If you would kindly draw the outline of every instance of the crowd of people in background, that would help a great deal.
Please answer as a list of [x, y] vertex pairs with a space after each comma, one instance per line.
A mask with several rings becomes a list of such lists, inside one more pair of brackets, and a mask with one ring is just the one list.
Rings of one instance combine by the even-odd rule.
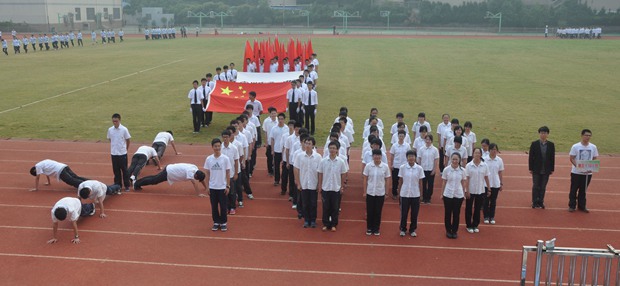
[[[18, 54], [31, 52], [55, 50], [72, 48], [76, 46], [83, 47], [84, 36], [81, 30], [62, 33], [52, 33], [48, 35], [47, 33], [29, 34], [19, 35], [14, 29], [11, 33], [11, 45], [13, 48], [13, 54]], [[112, 29], [110, 30], [101, 30], [99, 33], [102, 44], [111, 43], [116, 43], [116, 39], [117, 33]], [[9, 44], [7, 39], [3, 38], [2, 32], [0, 30], [0, 41], [3, 53], [8, 56], [8, 50]], [[97, 31], [91, 31], [91, 45], [98, 44]], [[121, 28], [118, 34], [120, 42], [124, 42], [124, 32]]]
[[[172, 39], [176, 39], [176, 28], [174, 27], [154, 27], [150, 29], [146, 28], [143, 32], [146, 40]], [[183, 26], [180, 31], [181, 31], [182, 37], [185, 38], [187, 37], [186, 30]]]
[[556, 33], [556, 37], [564, 39], [601, 39], [602, 35], [602, 28], [598, 27], [581, 27], [577, 28], [569, 27], [563, 28], [557, 28]]

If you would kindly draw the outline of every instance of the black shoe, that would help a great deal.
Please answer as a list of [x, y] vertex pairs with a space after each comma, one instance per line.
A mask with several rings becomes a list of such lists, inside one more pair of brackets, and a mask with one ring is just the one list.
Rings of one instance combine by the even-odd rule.
[[453, 233], [452, 236], [453, 239], [457, 239], [458, 237], [457, 233]]
[[585, 213], [589, 213], [590, 211], [586, 208], [582, 208], [584, 209], [578, 209], [581, 211]]
[[575, 212], [575, 208], [568, 208], [568, 211], [571, 212]]
[[446, 237], [450, 239], [452, 239], [453, 238], [452, 233], [448, 232], [446, 232]]
[[539, 206], [541, 209], [545, 209], [545, 207], [544, 203], [540, 203]]
[[299, 219], [301, 219], [303, 217], [302, 214], [298, 214], [297, 217]]
[[531, 205], [532, 209], [535, 209], [539, 206], [537, 204], [533, 204]]

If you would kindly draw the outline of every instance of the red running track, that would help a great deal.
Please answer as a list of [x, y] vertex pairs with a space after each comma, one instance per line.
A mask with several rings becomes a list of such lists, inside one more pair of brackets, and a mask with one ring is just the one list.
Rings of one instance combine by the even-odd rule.
[[[82, 244], [71, 245], [70, 223], [61, 223], [58, 243], [51, 245], [45, 243], [51, 236], [50, 208], [59, 198], [75, 195], [75, 190], [54, 180], [37, 192], [28, 192], [35, 180], [27, 171], [38, 161], [49, 158], [66, 163], [79, 175], [111, 183], [111, 175], [108, 143], [20, 140], [0, 140], [0, 267], [2, 285], [78, 284], [170, 285], [208, 284], [279, 285], [294, 282], [303, 285], [515, 285], [519, 279], [522, 245], [534, 245], [537, 239], [557, 238], [557, 246], [604, 248], [606, 244], [620, 245], [619, 195], [613, 187], [620, 182], [620, 157], [602, 156], [602, 171], [596, 174], [588, 191], [590, 214], [566, 212], [570, 170], [567, 154], [558, 154], [556, 170], [549, 183], [545, 210], [530, 208], [531, 192], [526, 153], [504, 152], [500, 155], [506, 164], [504, 191], [499, 195], [496, 225], [481, 225], [479, 234], [468, 234], [462, 225], [458, 240], [445, 239], [438, 177], [432, 205], [421, 205], [417, 238], [398, 237], [399, 203], [388, 198], [384, 207], [381, 237], [366, 237], [360, 171], [359, 150], [353, 150], [348, 188], [343, 198], [341, 220], [337, 233], [324, 233], [319, 229], [303, 229], [286, 197], [281, 196], [266, 173], [264, 149], [259, 150], [259, 160], [252, 184], [256, 200], [245, 200], [246, 206], [229, 218], [229, 232], [211, 232], [210, 206], [208, 199], [195, 196], [190, 183], [167, 184], [145, 187], [142, 192], [132, 192], [107, 198], [105, 202], [107, 218], [90, 217], [79, 221]], [[176, 156], [169, 152], [163, 159], [164, 164], [186, 162], [202, 166], [211, 147], [177, 144], [182, 155]], [[142, 175], [154, 174], [158, 171], [151, 165], [143, 169]], [[134, 143], [130, 154], [139, 146]]]

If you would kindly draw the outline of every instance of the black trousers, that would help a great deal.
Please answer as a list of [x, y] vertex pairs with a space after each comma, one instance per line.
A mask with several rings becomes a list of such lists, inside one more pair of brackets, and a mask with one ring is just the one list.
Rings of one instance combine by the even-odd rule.
[[367, 229], [374, 233], [379, 232], [380, 229], [382, 210], [384, 204], [385, 196], [375, 196], [367, 195], [366, 198], [367, 223]]
[[463, 198], [450, 198], [444, 197], [443, 199], [445, 212], [444, 221], [445, 228], [447, 233], [456, 234], [458, 231], [460, 216], [460, 212], [463, 200]]
[[490, 188], [491, 195], [489, 196], [485, 196], [485, 199], [483, 203], [483, 210], [484, 218], [487, 219], [494, 219], [495, 217], [496, 203], [499, 193], [499, 188]]
[[[209, 123], [210, 123], [210, 121], [207, 116], [208, 112], [204, 111], [201, 117], [201, 125], [205, 125]], [[208, 101], [207, 99], [203, 99], [203, 105], [206, 106], [207, 106]]]
[[338, 226], [339, 211], [340, 191], [327, 191], [323, 190], [321, 193], [322, 197], [322, 221], [323, 225], [329, 228]]
[[411, 210], [410, 215], [410, 220], [409, 233], [415, 232], [417, 228], [417, 224], [420, 205], [420, 197], [401, 197], [400, 200], [401, 213], [400, 228], [401, 231], [407, 231], [407, 221], [409, 213], [409, 210]]
[[229, 183], [230, 187], [229, 192], [227, 196], [227, 208], [228, 210], [232, 209], [236, 209], [237, 199], [237, 195], [241, 196], [243, 195], [238, 193], [237, 183], [238, 179], [236, 180], [232, 180], [234, 179], [230, 178]]
[[399, 175], [399, 169], [397, 168], [392, 168], [391, 172], [392, 184], [392, 196], [394, 197], [398, 196], [398, 192], [399, 178], [398, 173]]
[[[261, 147], [263, 143], [262, 142], [262, 131], [259, 125], [258, 127], [257, 125], [256, 130], [257, 136], [257, 140], [255, 145], [255, 149], [257, 149]], [[260, 121], [260, 116], [259, 119]]]
[[265, 153], [267, 160], [266, 165], [267, 163], [267, 167], [268, 173], [273, 175], [274, 171], [274, 157], [271, 152], [272, 148], [272, 146], [271, 145], [267, 145], [266, 148], [266, 153]]
[[46, 50], [49, 50], [50, 46], [49, 48], [49, 43], [45, 43], [45, 46]]
[[546, 191], [546, 186], [548, 182], [550, 174], [532, 174], [532, 179], [533, 183], [532, 190], [532, 203], [535, 207], [536, 206], [544, 203], [544, 198]]
[[129, 176], [127, 169], [127, 154], [123, 155], [111, 155], [112, 165], [114, 176], [114, 183], [122, 187], [124, 183], [125, 188], [129, 188]]
[[95, 204], [93, 203], [88, 203], [86, 204], [82, 204], [81, 207], [80, 213], [80, 217], [83, 217], [90, 216], [90, 215], [95, 209]]
[[[292, 170], [294, 169], [290, 169], [288, 163], [284, 162], [282, 162], [281, 179], [282, 180], [281, 185], [281, 194], [286, 194], [288, 185], [289, 183], [289, 173], [294, 171]], [[292, 196], [292, 194], [288, 194], [291, 196]]]
[[223, 225], [227, 224], [227, 197], [224, 189], [219, 190], [215, 189], [210, 189], [210, 200], [212, 211], [212, 216], [214, 224]]
[[258, 143], [255, 143], [252, 154], [250, 157], [250, 160], [249, 160], [247, 165], [246, 166], [248, 174], [248, 176], [252, 175], [253, 173], [256, 162], [257, 156], [257, 152], [256, 152], [258, 147], [256, 146], [259, 146]]
[[281, 170], [282, 157], [282, 153], [274, 152], [274, 160], [273, 164], [274, 168], [274, 182], [278, 183], [280, 182]]
[[[290, 103], [289, 101], [288, 106], [289, 113], [289, 117], [291, 120], [295, 120], [298, 121], [298, 115], [297, 108], [298, 106], [296, 102], [294, 103]], [[301, 110], [300, 111], [301, 113]]]
[[165, 181], [167, 181], [167, 172], [165, 168], [162, 171], [155, 175], [149, 176], [144, 177], [137, 180], [134, 186], [134, 189], [138, 189], [142, 187], [142, 186], [151, 185], [155, 185]]
[[295, 180], [294, 167], [293, 165], [288, 164], [288, 186], [289, 194], [293, 199], [292, 201], [295, 206], [297, 203], [298, 192], [297, 187], [295, 184]]
[[43, 44], [41, 43], [39, 43], [39, 50], [41, 50], [42, 52], [43, 48]]
[[[205, 125], [210, 125], [212, 121], [213, 113], [214, 112], [209, 111], [205, 111], [204, 114], [204, 121], [203, 121]], [[204, 100], [205, 107], [208, 103], [208, 100]]]
[[131, 163], [128, 169], [127, 170], [130, 176], [132, 175], [136, 178], [138, 177], [141, 170], [145, 165], [146, 167], [147, 160], [147, 156], [143, 154], [134, 154], [132, 158]]
[[317, 214], [317, 206], [318, 194], [316, 190], [302, 189], [301, 196], [302, 194], [303, 208], [303, 216], [306, 223], [316, 222]]
[[305, 128], [308, 129], [311, 135], [314, 135], [315, 131], [315, 115], [314, 110], [315, 112], [315, 106], [313, 105], [306, 105], [304, 106], [305, 110]]
[[486, 192], [481, 194], [470, 194], [470, 198], [466, 200], [465, 214], [466, 226], [468, 228], [476, 228], [479, 226], [481, 209], [486, 196]]
[[59, 176], [60, 180], [61, 180], [67, 184], [76, 188], [78, 188], [81, 183], [89, 179], [81, 177], [77, 175], [71, 170], [69, 166], [66, 166], [61, 172]]
[[158, 157], [160, 160], [163, 156], [167, 146], [166, 145], [165, 143], [161, 142], [154, 142], [152, 145], [152, 149], [153, 147], [156, 151], [158, 155]]
[[593, 175], [584, 175], [571, 173], [571, 182], [569, 196], [569, 208], [573, 208], [577, 207], [578, 209], [582, 210], [586, 209], [586, 190], [590, 183]]
[[430, 202], [432, 197], [434, 185], [435, 177], [435, 175], [431, 175], [432, 171], [424, 171], [425, 177], [422, 181], [423, 193], [422, 201], [431, 203]]
[[445, 147], [440, 147], [439, 150], [439, 168], [440, 172], [444, 172], [443, 171], [445, 167], [444, 161], [445, 155]]
[[238, 173], [238, 178], [237, 180], [239, 183], [240, 188], [237, 189], [238, 197], [238, 201], [243, 201], [243, 193], [244, 191], [247, 195], [252, 194], [252, 190], [249, 182], [249, 178], [247, 177], [246, 173], [243, 168], [239, 174]]
[[78, 39], [78, 44], [79, 46], [83, 46], [83, 42], [82, 39]]
[[192, 114], [193, 130], [194, 132], [198, 132], [200, 131], [201, 121], [201, 117], [203, 112], [202, 109], [202, 105], [200, 104], [191, 104]]

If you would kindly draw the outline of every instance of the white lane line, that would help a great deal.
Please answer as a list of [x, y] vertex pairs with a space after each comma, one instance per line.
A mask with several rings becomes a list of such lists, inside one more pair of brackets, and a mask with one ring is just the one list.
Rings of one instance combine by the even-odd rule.
[[144, 70], [138, 72], [134, 72], [111, 80], [102, 81], [102, 82], [79, 88], [52, 96], [38, 100], [8, 109], [0, 111], [0, 115], [6, 113], [26, 107], [60, 97], [88, 89], [111, 82], [117, 80], [131, 76], [165, 66], [177, 63], [186, 59], [181, 59], [160, 65]]
[[[223, 237], [192, 235], [170, 234], [135, 232], [110, 231], [106, 230], [86, 230], [80, 229], [80, 233], [91, 233], [106, 234], [134, 236], [157, 237], [192, 239], [200, 239], [226, 241], [256, 242], [261, 243], [290, 244], [327, 245], [358, 247], [375, 247], [398, 248], [430, 249], [437, 250], [453, 250], [489, 252], [514, 253], [522, 253], [521, 249], [506, 249], [454, 247], [423, 245], [397, 244], [365, 243], [318, 241], [293, 240], [275, 239], [243, 238], [245, 237]], [[50, 231], [49, 227], [12, 226], [9, 225], [0, 225], [0, 229], [25, 230]], [[60, 231], [72, 232], [74, 229], [64, 228], [59, 228]], [[362, 233], [361, 237], [366, 237]]]
[[369, 277], [375, 278], [379, 277], [386, 278], [405, 278], [441, 280], [477, 282], [502, 283], [509, 283], [514, 284], [520, 282], [516, 280], [490, 279], [480, 278], [454, 277], [431, 276], [423, 275], [397, 274], [383, 273], [344, 272], [338, 271], [312, 270], [288, 269], [261, 268], [255, 267], [230, 266], [201, 264], [174, 263], [128, 260], [93, 258], [44, 255], [15, 253], [0, 253], [0, 256], [11, 257], [20, 257], [46, 259], [66, 260], [110, 263], [133, 264], [139, 265], [158, 266], [193, 268], [242, 271], [250, 271], [274, 273], [292, 273], [303, 274], [326, 275]]
[[[620, 232], [620, 229], [583, 228], [577, 227], [542, 226], [503, 225], [494, 225], [493, 228], [522, 229], [560, 230], [577, 231], [587, 231], [610, 232]], [[211, 217], [211, 214], [205, 213], [170, 212], [162, 211], [136, 210], [106, 208], [106, 211], [114, 212], [133, 213], [145, 214], [164, 215], [192, 216], [201, 217]], [[297, 220], [296, 217], [264, 216], [242, 215], [235, 215], [234, 217], [253, 219], [280, 220]], [[49, 209], [51, 206], [0, 204], [0, 207], [27, 208], [36, 208]], [[426, 222], [418, 221], [418, 224], [423, 225], [439, 225], [443, 226], [444, 222]], [[339, 219], [339, 221], [346, 222], [365, 223], [365, 220], [357, 219]], [[382, 223], [399, 224], [401, 221], [382, 220]], [[556, 209], [557, 210], [566, 211], [566, 208]], [[531, 209], [524, 207], [518, 207], [521, 209]], [[604, 211], [597, 210], [597, 212], [602, 212]]]

